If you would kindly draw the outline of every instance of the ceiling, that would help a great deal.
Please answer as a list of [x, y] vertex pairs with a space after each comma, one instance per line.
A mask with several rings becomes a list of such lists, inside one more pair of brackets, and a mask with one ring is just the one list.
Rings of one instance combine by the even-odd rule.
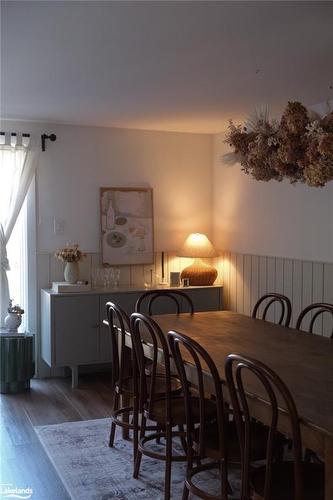
[[1, 1], [1, 118], [158, 130], [213, 133], [223, 130], [229, 118], [241, 119], [261, 103], [268, 104], [273, 113], [279, 113], [288, 100], [300, 100], [308, 105], [332, 98], [333, 72], [333, 2], [308, 1], [300, 2], [124, 1]]

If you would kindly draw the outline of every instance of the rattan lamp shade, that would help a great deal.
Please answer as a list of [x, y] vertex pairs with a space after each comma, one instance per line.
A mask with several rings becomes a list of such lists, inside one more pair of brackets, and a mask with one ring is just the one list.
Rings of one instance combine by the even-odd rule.
[[182, 247], [178, 253], [180, 257], [191, 257], [195, 259], [193, 263], [182, 271], [181, 275], [181, 279], [188, 278], [190, 286], [208, 286], [213, 284], [217, 277], [217, 270], [212, 266], [203, 262], [201, 258], [211, 258], [217, 256], [217, 252], [205, 234], [197, 233], [191, 233], [186, 239]]

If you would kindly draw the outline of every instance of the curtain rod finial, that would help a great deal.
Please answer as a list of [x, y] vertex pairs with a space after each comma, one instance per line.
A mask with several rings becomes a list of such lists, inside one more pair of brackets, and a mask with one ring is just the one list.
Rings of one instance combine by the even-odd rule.
[[41, 143], [42, 151], [45, 151], [46, 149], [45, 141], [48, 139], [52, 142], [56, 141], [57, 137], [56, 135], [52, 133], [53, 134], [48, 135], [46, 134], [42, 134], [41, 137]]

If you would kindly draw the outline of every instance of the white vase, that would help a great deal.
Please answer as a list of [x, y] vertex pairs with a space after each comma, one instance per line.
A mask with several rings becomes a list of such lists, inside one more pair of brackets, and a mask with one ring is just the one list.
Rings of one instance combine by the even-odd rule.
[[5, 328], [9, 330], [9, 331], [16, 332], [22, 321], [22, 319], [21, 314], [16, 313], [12, 312], [9, 312], [4, 321]]
[[72, 284], [76, 284], [79, 278], [79, 267], [78, 262], [66, 262], [64, 272], [64, 277], [66, 282]]

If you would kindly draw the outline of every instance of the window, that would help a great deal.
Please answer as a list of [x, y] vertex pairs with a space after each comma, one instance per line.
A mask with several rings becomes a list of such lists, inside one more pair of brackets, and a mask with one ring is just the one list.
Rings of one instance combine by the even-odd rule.
[[7, 246], [7, 254], [10, 265], [10, 269], [7, 273], [9, 285], [9, 295], [16, 305], [17, 303], [24, 309], [25, 313], [22, 317], [22, 328], [26, 328], [28, 316], [27, 291], [27, 204], [25, 200]]
[[[27, 324], [27, 240], [27, 204], [25, 200], [23, 204], [7, 245], [7, 255], [9, 262], [10, 269], [7, 273], [9, 288], [9, 295], [13, 302], [24, 308], [25, 312], [22, 318], [22, 327], [25, 328]], [[5, 229], [7, 227], [9, 215], [13, 209], [13, 205], [20, 189], [19, 184], [20, 172], [21, 174], [26, 155], [26, 151], [22, 148], [12, 148], [6, 145], [1, 148], [0, 155], [0, 221]], [[4, 308], [7, 309], [7, 304], [4, 304]]]

